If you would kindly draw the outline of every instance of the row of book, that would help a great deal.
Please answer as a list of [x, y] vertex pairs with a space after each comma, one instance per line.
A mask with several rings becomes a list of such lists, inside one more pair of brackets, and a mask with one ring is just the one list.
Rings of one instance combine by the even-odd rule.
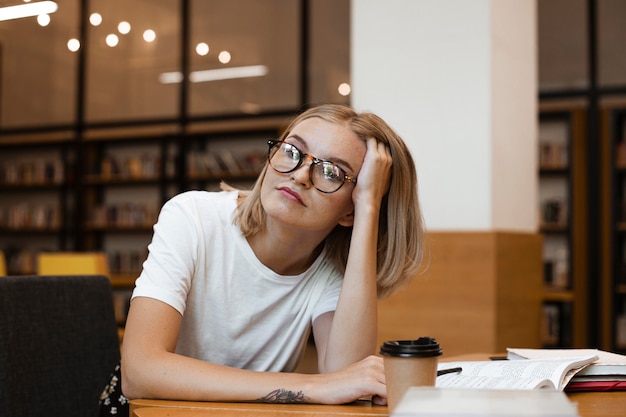
[[130, 305], [130, 301], [132, 294], [132, 289], [123, 289], [115, 288], [113, 291], [113, 303], [114, 313], [116, 321], [119, 325], [124, 325], [126, 321]]
[[36, 273], [37, 265], [37, 254], [41, 251], [37, 251], [15, 246], [2, 247], [5, 257], [7, 272], [10, 275], [28, 275]]
[[114, 274], [138, 274], [147, 255], [146, 251], [120, 250], [110, 251], [107, 254], [110, 272]]
[[563, 260], [559, 259], [555, 260], [551, 259], [546, 259], [543, 264], [544, 266], [544, 282], [545, 286], [556, 290], [564, 290], [570, 288], [571, 284], [568, 264], [567, 260]]
[[[159, 206], [152, 204], [124, 203], [103, 205], [94, 208], [91, 213], [90, 222], [91, 227], [151, 227], [156, 221]], [[61, 227], [61, 214], [58, 206], [52, 205], [42, 205], [22, 203], [4, 207], [0, 206], [0, 227], [11, 229], [55, 229]]]
[[539, 166], [542, 168], [566, 168], [568, 164], [568, 148], [565, 144], [553, 143], [541, 143], [539, 147]]
[[544, 303], [542, 307], [541, 326], [541, 341], [544, 346], [549, 347], [567, 346], [571, 344], [572, 340], [571, 327], [564, 324], [571, 322], [571, 303], [564, 302], [562, 303], [553, 302], [549, 303]]
[[0, 226], [11, 229], [54, 229], [60, 227], [61, 221], [61, 217], [59, 207], [54, 205], [42, 205], [22, 203], [4, 207], [0, 206]]
[[[193, 176], [211, 175], [216, 176], [230, 175], [234, 176], [249, 175], [255, 175], [259, 173], [265, 161], [266, 153], [257, 151], [248, 151], [238, 154], [226, 149], [217, 152], [192, 152], [188, 155], [187, 164], [188, 175]], [[64, 181], [65, 171], [64, 164], [59, 160], [42, 160], [19, 162], [11, 162], [0, 164], [0, 184], [21, 185], [54, 184], [60, 184]], [[127, 178], [150, 179], [159, 178], [161, 171], [161, 156], [146, 153], [138, 156], [121, 157], [107, 155], [102, 159], [96, 172], [91, 172], [92, 175], [97, 175], [103, 179]], [[174, 157], [168, 159], [165, 168], [165, 175], [170, 178], [176, 174], [176, 163]]]
[[95, 227], [117, 227], [121, 228], [128, 227], [151, 227], [156, 221], [159, 208], [156, 204], [144, 203], [119, 203], [115, 204], [100, 205], [94, 208], [90, 214], [90, 226]]
[[568, 220], [568, 216], [567, 205], [565, 201], [560, 199], [550, 199], [545, 201], [541, 204], [540, 211], [540, 219], [543, 225], [556, 225], [563, 226], [567, 225]]
[[615, 328], [616, 333], [615, 342], [618, 347], [622, 349], [626, 350], [626, 305], [621, 314], [617, 316], [616, 323], [616, 330]]
[[236, 176], [241, 175], [255, 175], [259, 173], [266, 159], [266, 152], [261, 152], [248, 150], [242, 153], [235, 153], [227, 149], [216, 152], [189, 152], [187, 159], [187, 169], [188, 175], [192, 177], [196, 176], [211, 175], [215, 176], [228, 175]]
[[617, 166], [626, 166], [626, 140], [620, 142], [616, 145], [615, 154], [615, 161]]
[[100, 176], [105, 179], [118, 178], [116, 177], [129, 178], [156, 178], [160, 175], [161, 159], [158, 155], [156, 155], [146, 153], [139, 156], [118, 157], [110, 155], [105, 155], [100, 164]]
[[65, 172], [65, 168], [63, 162], [59, 160], [50, 160], [38, 159], [40, 160], [29, 161], [5, 162], [0, 165], [0, 184], [22, 185], [39, 184], [59, 184], [63, 182]]
[[[191, 151], [187, 156], [187, 174], [192, 177], [204, 176], [208, 175], [215, 176], [229, 175], [230, 176], [255, 175], [259, 173], [266, 159], [266, 152], [250, 150], [240, 153], [234, 152], [228, 149], [217, 151]], [[120, 157], [107, 154], [101, 161], [98, 172], [92, 173], [104, 179], [127, 178], [139, 178], [143, 179], [158, 178], [161, 172], [161, 156], [146, 153], [138, 156]], [[165, 176], [170, 177], [175, 175], [176, 167], [175, 157], [171, 157], [165, 163]]]

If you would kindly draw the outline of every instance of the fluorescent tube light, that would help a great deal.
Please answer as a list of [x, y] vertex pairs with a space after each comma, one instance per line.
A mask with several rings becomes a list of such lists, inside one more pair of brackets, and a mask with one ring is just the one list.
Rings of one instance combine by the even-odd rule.
[[180, 72], [166, 72], [168, 73], [164, 73], [160, 74], [159, 79], [160, 83], [165, 84], [171, 84], [178, 83], [182, 82], [183, 78], [182, 73]]
[[43, 1], [39, 2], [18, 5], [5, 7], [0, 8], [0, 21], [4, 21], [8, 20], [40, 15], [43, 14], [50, 14], [56, 12], [58, 8], [57, 2], [52, 1]]
[[[197, 71], [190, 72], [189, 80], [194, 83], [221, 80], [241, 78], [245, 78], [265, 76], [268, 72], [267, 66], [263, 65], [251, 65], [253, 66], [248, 66], [225, 68]], [[162, 73], [159, 78], [160, 82], [165, 84], [181, 82], [183, 78], [181, 72], [170, 72], [166, 73]]]
[[235, 67], [198, 71], [190, 72], [190, 82], [203, 82], [228, 79], [242, 78], [257, 77], [266, 75], [268, 71], [267, 67], [263, 65], [253, 65], [255, 66]]

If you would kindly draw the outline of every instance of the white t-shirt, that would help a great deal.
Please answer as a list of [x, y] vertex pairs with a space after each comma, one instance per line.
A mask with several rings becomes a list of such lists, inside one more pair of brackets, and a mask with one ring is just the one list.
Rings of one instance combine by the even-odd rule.
[[297, 276], [286, 276], [275, 273], [260, 262], [239, 229], [232, 221], [237, 201], [237, 192], [215, 192], [191, 191], [176, 196], [164, 205], [154, 228], [154, 234], [142, 272], [136, 282], [133, 298], [141, 296], [157, 299], [175, 308], [183, 316], [176, 352], [191, 357], [229, 366], [260, 371], [293, 371], [303, 354], [313, 321], [321, 314], [335, 310], [343, 278], [327, 257], [325, 250], [307, 271]]

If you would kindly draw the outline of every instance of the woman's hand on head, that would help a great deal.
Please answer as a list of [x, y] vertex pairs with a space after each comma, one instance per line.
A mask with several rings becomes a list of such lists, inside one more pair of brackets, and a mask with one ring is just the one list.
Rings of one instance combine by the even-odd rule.
[[356, 185], [353, 194], [353, 200], [356, 208], [361, 204], [367, 204], [376, 203], [379, 209], [382, 199], [388, 190], [391, 176], [392, 157], [389, 148], [383, 143], [373, 138], [369, 138], [365, 141], [367, 147], [365, 157], [359, 173]]

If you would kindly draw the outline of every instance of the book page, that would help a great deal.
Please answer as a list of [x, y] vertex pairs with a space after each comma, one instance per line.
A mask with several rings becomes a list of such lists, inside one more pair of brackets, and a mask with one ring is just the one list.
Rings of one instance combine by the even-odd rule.
[[474, 388], [497, 389], [521, 389], [525, 390], [542, 389], [552, 389], [563, 390], [565, 386], [579, 369], [592, 361], [594, 357], [588, 357], [583, 359], [561, 360], [481, 361], [444, 362], [439, 364], [439, 369], [447, 369], [453, 367], [462, 367], [462, 372], [455, 374], [448, 374], [437, 377], [436, 387]]
[[507, 348], [507, 357], [510, 359], [550, 359], [559, 358], [563, 359], [581, 356], [597, 356], [597, 360], [593, 364], [581, 371], [578, 376], [585, 375], [626, 375], [626, 355], [622, 355], [595, 349], [535, 349]]

